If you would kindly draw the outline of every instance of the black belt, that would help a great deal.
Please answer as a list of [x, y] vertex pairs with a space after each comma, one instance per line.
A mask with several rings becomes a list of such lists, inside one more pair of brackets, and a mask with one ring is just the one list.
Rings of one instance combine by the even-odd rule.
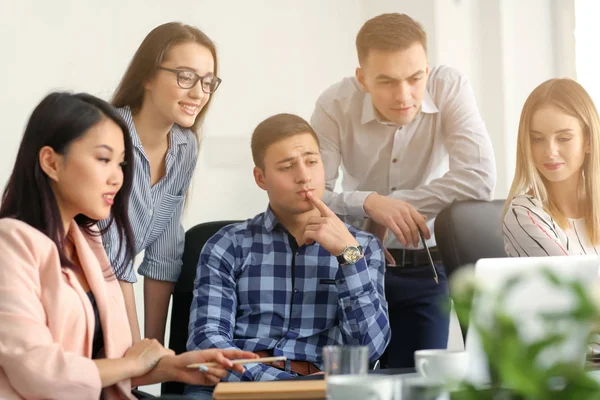
[[[413, 250], [407, 249], [396, 249], [388, 248], [389, 253], [393, 256], [396, 262], [396, 267], [431, 267], [428, 255], [426, 249], [417, 249]], [[434, 263], [442, 263], [441, 255], [437, 247], [430, 247], [429, 250], [432, 259]]]

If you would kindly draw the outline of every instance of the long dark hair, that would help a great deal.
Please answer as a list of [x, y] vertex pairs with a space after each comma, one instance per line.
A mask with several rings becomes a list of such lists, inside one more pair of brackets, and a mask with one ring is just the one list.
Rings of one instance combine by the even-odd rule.
[[[98, 222], [82, 214], [76, 216], [75, 221], [86, 233], [93, 235], [103, 235], [114, 222], [118, 231], [120, 242], [119, 254], [124, 251], [123, 267], [132, 261], [135, 254], [134, 239], [128, 216], [128, 206], [133, 177], [133, 146], [127, 126], [115, 109], [107, 102], [86, 93], [76, 94], [55, 92], [45, 97], [32, 113], [23, 136], [12, 173], [4, 191], [0, 208], [0, 218], [14, 218], [25, 222], [48, 236], [57, 246], [62, 266], [73, 266], [64, 253], [64, 226], [55, 196], [50, 185], [50, 179], [41, 168], [39, 161], [40, 150], [47, 145], [59, 154], [66, 154], [71, 143], [81, 137], [91, 128], [106, 118], [115, 122], [123, 132], [125, 148], [125, 160], [131, 163], [123, 168], [123, 185], [114, 198], [110, 220], [107, 226], [98, 232], [91, 228]], [[121, 266], [112, 266], [116, 269]]]
[[[210, 38], [196, 27], [177, 22], [170, 22], [156, 27], [146, 36], [133, 57], [112, 99], [112, 104], [118, 108], [129, 106], [134, 114], [138, 112], [142, 105], [144, 94], [144, 85], [157, 71], [172, 47], [178, 44], [189, 42], [194, 42], [208, 49], [212, 53], [214, 64], [214, 75], [218, 77], [218, 63], [216, 46]], [[198, 128], [201, 124], [212, 100], [212, 94], [207, 103], [200, 112], [190, 129], [195, 133], [200, 144]]]

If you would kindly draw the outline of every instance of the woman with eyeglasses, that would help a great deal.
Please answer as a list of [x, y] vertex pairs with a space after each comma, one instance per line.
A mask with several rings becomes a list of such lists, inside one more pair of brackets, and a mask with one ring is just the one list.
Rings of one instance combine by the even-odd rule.
[[543, 256], [598, 255], [600, 248], [600, 176], [600, 118], [592, 99], [581, 85], [570, 79], [551, 79], [541, 84], [530, 94], [523, 107], [519, 127], [517, 142], [517, 158], [515, 175], [505, 208], [503, 225], [505, 248], [508, 255], [518, 257]]
[[[217, 75], [217, 54], [215, 45], [203, 32], [192, 26], [171, 22], [157, 27], [148, 34], [136, 52], [115, 93], [112, 102], [126, 122], [134, 145], [133, 154], [134, 180], [129, 205], [129, 215], [135, 239], [135, 254], [145, 251], [143, 260], [137, 271], [144, 277], [144, 303], [145, 337], [164, 341], [165, 325], [170, 297], [181, 270], [184, 245], [184, 230], [181, 222], [185, 199], [197, 162], [199, 143], [199, 128], [210, 104], [211, 97], [222, 81]], [[134, 340], [140, 340], [133, 288], [137, 278], [132, 264], [114, 269], [123, 290]], [[122, 265], [117, 250], [124, 240], [115, 229], [110, 229], [103, 237], [104, 246], [113, 265]]]
[[[152, 338], [133, 342], [122, 292], [102, 244], [96, 221], [108, 219], [108, 226], [125, 239], [116, 251], [126, 265], [134, 258], [133, 236], [128, 217], [128, 204], [134, 173], [133, 166], [134, 150], [127, 126], [113, 107], [102, 100], [86, 94], [52, 93], [43, 100], [32, 113], [21, 142], [12, 173], [3, 194], [0, 210], [0, 399], [133, 399], [131, 387], [167, 381], [175, 381], [203, 385], [217, 383], [231, 369], [243, 373], [244, 369], [231, 363], [230, 358], [256, 358], [254, 353], [231, 350], [209, 349], [175, 355]], [[186, 367], [192, 363], [217, 362], [217, 367], [201, 370]]]

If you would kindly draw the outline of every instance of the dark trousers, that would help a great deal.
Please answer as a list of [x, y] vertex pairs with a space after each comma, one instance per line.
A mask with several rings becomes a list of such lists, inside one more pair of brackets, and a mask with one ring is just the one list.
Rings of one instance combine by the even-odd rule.
[[200, 400], [212, 400], [213, 396], [214, 387], [210, 386], [187, 385], [184, 392], [187, 397], [191, 399]]
[[399, 267], [387, 267], [385, 275], [385, 293], [388, 304], [389, 317], [391, 330], [391, 341], [381, 359], [382, 368], [409, 368], [414, 367], [414, 351], [422, 349], [443, 349], [447, 348], [449, 329], [449, 292], [444, 268], [442, 264], [436, 264], [439, 280], [439, 285], [434, 282], [432, 267], [428, 264], [423, 265]]

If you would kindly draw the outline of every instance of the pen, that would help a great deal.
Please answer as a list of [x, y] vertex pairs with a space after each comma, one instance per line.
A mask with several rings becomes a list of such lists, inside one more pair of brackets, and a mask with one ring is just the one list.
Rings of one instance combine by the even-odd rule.
[[[252, 359], [241, 359], [231, 360], [232, 365], [233, 364], [260, 363], [267, 363], [277, 361], [283, 361], [287, 360], [287, 356], [277, 356], [273, 357], [267, 357]], [[213, 367], [222, 366], [222, 364], [213, 362], [207, 363], [199, 363], [187, 365], [187, 368], [196, 368], [206, 372], [208, 368]]]
[[430, 251], [428, 247], [425, 239], [421, 230], [419, 229], [418, 228], [420, 237], [429, 259], [429, 261], [433, 271], [434, 277], [436, 284], [439, 284], [438, 274], [437, 273], [434, 262], [433, 262]]

